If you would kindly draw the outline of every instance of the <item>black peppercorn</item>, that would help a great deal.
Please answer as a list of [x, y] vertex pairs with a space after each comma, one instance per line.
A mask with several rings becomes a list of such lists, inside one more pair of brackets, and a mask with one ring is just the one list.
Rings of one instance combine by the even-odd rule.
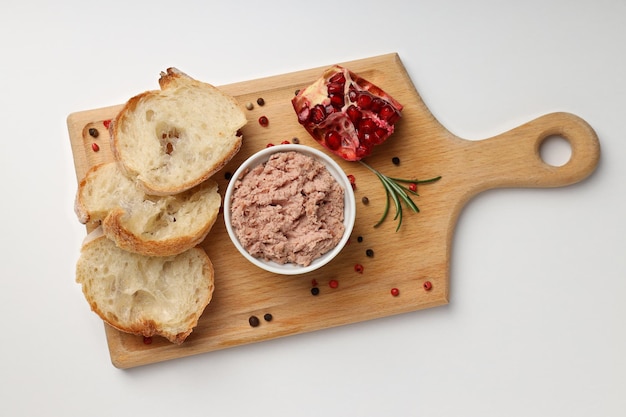
[[394, 157], [393, 156], [392, 161], [394, 165], [398, 165], [400, 164], [400, 160], [399, 157]]
[[95, 128], [89, 128], [88, 132], [90, 133], [88, 134], [94, 138], [97, 138], [99, 135], [99, 131]]
[[232, 177], [232, 173], [230, 172], [226, 172], [224, 173], [224, 177], [226, 180], [230, 180]]
[[371, 249], [367, 249], [366, 252], [366, 256], [369, 257], [373, 257], [374, 255], [374, 251]]
[[265, 103], [264, 99], [263, 98], [259, 98], [257, 99], [257, 103], [259, 106], [263, 106]]
[[249, 322], [250, 326], [255, 327], [257, 327], [260, 323], [259, 319], [255, 316], [251, 316], [249, 319]]
[[357, 239], [357, 240], [359, 243], [363, 241], [363, 237], [362, 236], [358, 236]]
[[311, 293], [312, 295], [316, 296], [318, 295], [320, 291], [319, 288], [315, 287], [314, 287], [312, 288], [311, 289]]
[[362, 198], [362, 203], [367, 205], [369, 202], [369, 201], [368, 197], [364, 196]]
[[272, 321], [273, 317], [272, 314], [268, 313], [267, 312], [264, 316], [264, 320], [268, 322]]

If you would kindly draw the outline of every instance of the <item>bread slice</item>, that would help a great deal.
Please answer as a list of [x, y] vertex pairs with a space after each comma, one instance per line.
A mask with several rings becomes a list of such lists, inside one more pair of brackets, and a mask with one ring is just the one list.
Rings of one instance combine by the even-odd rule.
[[82, 291], [92, 310], [111, 326], [121, 331], [148, 337], [156, 335], [163, 336], [173, 343], [181, 344], [198, 324], [198, 320], [211, 299], [214, 288], [214, 273], [213, 266], [205, 251], [200, 248], [193, 248], [175, 256], [165, 257], [149, 257], [122, 250], [103, 234], [101, 228], [97, 228], [85, 238], [76, 267], [76, 281], [82, 285]]
[[151, 196], [144, 193], [133, 180], [125, 176], [114, 161], [92, 167], [79, 184], [75, 202], [75, 211], [81, 223], [95, 225], [101, 224], [105, 235], [116, 243], [120, 248], [140, 254], [154, 256], [168, 256], [180, 253], [197, 245], [203, 241], [216, 221], [221, 205], [221, 196], [216, 182], [210, 179], [195, 187], [182, 193], [170, 196]]
[[161, 90], [147, 91], [130, 99], [110, 125], [112, 151], [126, 175], [136, 179], [148, 194], [159, 195], [171, 195], [192, 188], [210, 177], [224, 166], [240, 149], [243, 140], [239, 132], [247, 121], [243, 108], [235, 99], [213, 86], [196, 80], [174, 68], [162, 72], [159, 82]]

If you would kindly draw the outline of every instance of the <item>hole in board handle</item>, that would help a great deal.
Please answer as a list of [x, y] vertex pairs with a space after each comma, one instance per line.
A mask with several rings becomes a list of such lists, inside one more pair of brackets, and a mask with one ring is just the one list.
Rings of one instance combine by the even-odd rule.
[[554, 167], [559, 167], [565, 165], [571, 159], [572, 153], [571, 143], [564, 137], [557, 135], [553, 135], [545, 138], [540, 145], [539, 152], [541, 158], [545, 163]]

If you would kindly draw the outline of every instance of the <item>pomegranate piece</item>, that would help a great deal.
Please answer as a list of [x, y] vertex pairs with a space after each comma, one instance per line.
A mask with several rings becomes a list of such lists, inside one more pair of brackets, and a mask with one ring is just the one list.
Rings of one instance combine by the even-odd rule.
[[333, 153], [348, 161], [356, 161], [371, 155], [374, 146], [384, 143], [394, 131], [394, 124], [400, 119], [403, 106], [380, 88], [347, 69], [336, 64], [325, 71], [323, 75], [311, 85], [299, 91], [292, 101], [298, 120], [313, 138]]

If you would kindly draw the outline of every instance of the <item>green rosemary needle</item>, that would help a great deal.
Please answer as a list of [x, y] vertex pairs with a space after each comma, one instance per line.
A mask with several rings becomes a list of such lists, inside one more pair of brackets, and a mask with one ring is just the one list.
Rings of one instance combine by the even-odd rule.
[[363, 161], [358, 161], [376, 175], [382, 184], [386, 194], [386, 201], [384, 210], [381, 217], [374, 227], [380, 226], [388, 216], [390, 207], [390, 202], [393, 201], [395, 208], [395, 214], [394, 218], [398, 223], [396, 229], [396, 233], [400, 228], [402, 221], [403, 209], [402, 202], [414, 212], [419, 212], [419, 208], [412, 199], [410, 194], [417, 196], [419, 195], [416, 190], [413, 190], [402, 184], [422, 184], [436, 182], [442, 177], [440, 176], [424, 180], [397, 178], [386, 176]]

